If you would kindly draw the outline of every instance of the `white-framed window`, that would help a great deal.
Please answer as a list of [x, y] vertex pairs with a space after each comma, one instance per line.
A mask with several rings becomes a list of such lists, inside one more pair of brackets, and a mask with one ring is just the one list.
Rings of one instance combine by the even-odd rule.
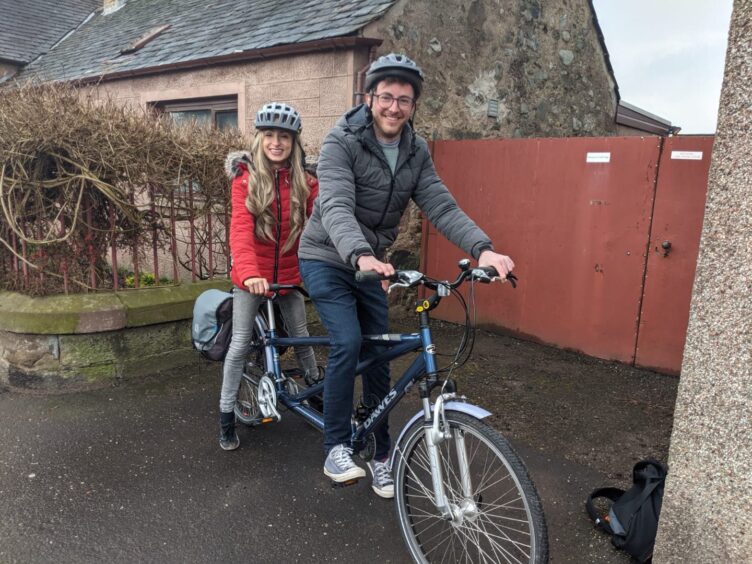
[[176, 123], [180, 124], [185, 122], [194, 121], [199, 124], [225, 129], [238, 127], [237, 96], [228, 97], [221, 97], [165, 101], [155, 104], [158, 111], [169, 114]]

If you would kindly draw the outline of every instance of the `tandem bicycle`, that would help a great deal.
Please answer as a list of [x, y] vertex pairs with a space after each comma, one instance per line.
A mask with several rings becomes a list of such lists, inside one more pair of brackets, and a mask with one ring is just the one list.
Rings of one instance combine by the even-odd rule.
[[[474, 284], [492, 282], [498, 276], [494, 268], [472, 268], [469, 259], [459, 261], [459, 273], [454, 281], [440, 281], [413, 270], [397, 270], [388, 289], [423, 287], [427, 296], [418, 300], [415, 309], [418, 320], [416, 332], [384, 335], [364, 335], [362, 341], [383, 346], [378, 355], [358, 364], [356, 374], [416, 351], [418, 355], [377, 405], [364, 405], [363, 400], [354, 408], [351, 447], [365, 462], [373, 458], [375, 446], [373, 431], [415, 385], [423, 408], [404, 425], [394, 445], [390, 461], [395, 487], [395, 504], [400, 530], [414, 561], [422, 563], [446, 562], [541, 563], [548, 561], [548, 537], [541, 501], [524, 465], [507, 440], [484, 420], [492, 414], [458, 394], [451, 372], [463, 364], [470, 355], [475, 333], [470, 314], [475, 299]], [[291, 371], [282, 371], [279, 352], [294, 345], [330, 346], [328, 337], [280, 337], [272, 305], [279, 290], [296, 290], [308, 296], [302, 287], [291, 285], [270, 285], [271, 294], [255, 319], [251, 352], [241, 382], [235, 412], [238, 421], [252, 426], [281, 421], [280, 405], [322, 431], [324, 426], [322, 403], [324, 382], [309, 378], [299, 384]], [[465, 333], [449, 367], [438, 367], [436, 347], [431, 338], [430, 313], [450, 294], [459, 299], [466, 313]], [[356, 281], [382, 279], [376, 272], [356, 272]], [[468, 301], [457, 289], [469, 283]], [[508, 279], [515, 287], [516, 278], [511, 273]]]

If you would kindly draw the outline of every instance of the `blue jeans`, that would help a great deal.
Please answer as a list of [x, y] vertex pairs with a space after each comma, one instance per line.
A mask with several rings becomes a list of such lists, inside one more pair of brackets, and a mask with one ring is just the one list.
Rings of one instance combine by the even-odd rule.
[[[385, 293], [379, 282], [356, 283], [353, 272], [317, 260], [299, 260], [300, 271], [307, 289], [332, 342], [324, 382], [324, 446], [326, 452], [338, 444], [350, 444], [352, 434], [351, 417], [353, 409], [355, 370], [359, 359], [364, 360], [379, 353], [379, 348], [366, 344], [361, 347], [361, 334], [388, 334], [388, 307]], [[374, 406], [387, 395], [390, 377], [388, 364], [383, 364], [363, 373], [363, 397]], [[376, 446], [376, 459], [383, 459], [388, 455], [390, 447], [388, 424], [386, 420], [375, 430]]]

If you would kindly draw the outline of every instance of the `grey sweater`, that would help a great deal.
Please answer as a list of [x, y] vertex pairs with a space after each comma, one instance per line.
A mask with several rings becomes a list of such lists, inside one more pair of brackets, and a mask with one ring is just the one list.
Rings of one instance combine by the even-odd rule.
[[411, 197], [430, 221], [446, 238], [476, 259], [484, 248], [492, 248], [490, 239], [458, 206], [455, 200], [436, 173], [426, 141], [415, 133], [407, 123], [401, 137], [397, 163], [394, 174], [375, 137], [370, 110], [362, 103], [344, 115], [326, 137], [322, 146], [318, 167], [319, 191], [312, 214], [300, 239], [299, 258], [319, 260], [351, 270], [355, 269], [360, 256], [370, 254], [383, 261], [386, 249], [394, 242], [402, 215]]

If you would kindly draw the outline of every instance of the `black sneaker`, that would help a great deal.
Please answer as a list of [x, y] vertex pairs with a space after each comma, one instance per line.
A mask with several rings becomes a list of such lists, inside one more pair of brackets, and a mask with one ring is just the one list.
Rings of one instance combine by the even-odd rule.
[[235, 427], [235, 416], [233, 412], [225, 413], [220, 411], [220, 436], [219, 441], [220, 447], [224, 450], [234, 450], [238, 448], [240, 443]]

